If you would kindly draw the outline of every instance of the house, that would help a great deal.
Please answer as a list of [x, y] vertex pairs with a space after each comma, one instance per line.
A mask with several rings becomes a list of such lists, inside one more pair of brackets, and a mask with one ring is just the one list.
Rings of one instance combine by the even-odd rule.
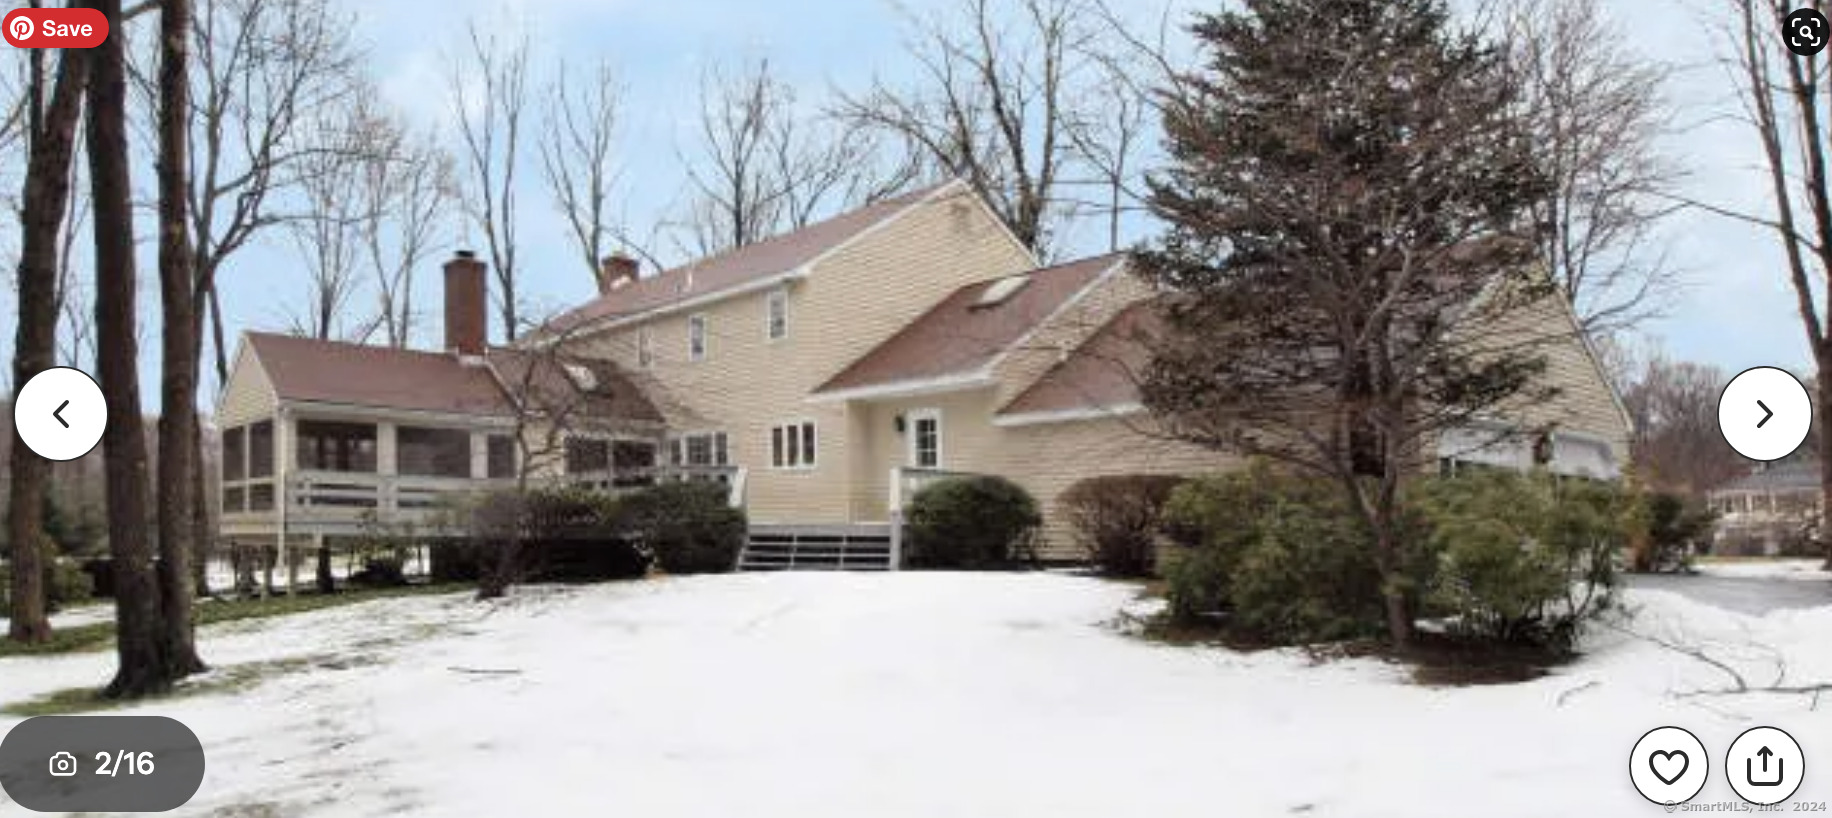
[[1809, 452], [1760, 465], [1754, 471], [1708, 492], [1707, 499], [1710, 508], [1719, 515], [1713, 533], [1712, 549], [1714, 553], [1747, 555], [1814, 554], [1823, 500], [1820, 478], [1820, 461]]
[[[433, 352], [343, 343], [254, 332], [245, 333], [215, 414], [221, 441], [221, 534], [228, 544], [277, 545], [286, 565], [305, 548], [366, 535], [378, 524], [431, 536], [455, 534], [442, 508], [453, 495], [514, 484], [525, 470], [563, 473], [570, 482], [614, 488], [678, 476], [734, 481], [736, 469], [710, 469], [696, 475], [659, 465], [664, 428], [659, 412], [610, 361], [564, 359], [522, 350], [485, 345], [485, 266], [467, 253], [446, 263], [446, 352]], [[555, 418], [564, 422], [565, 437], [548, 434]]]
[[[1237, 465], [1225, 455], [1153, 434], [1131, 374], [1146, 360], [1141, 334], [1152, 331], [1151, 287], [1129, 272], [1125, 255], [1103, 256], [1042, 265], [964, 182], [954, 181], [889, 199], [777, 237], [645, 277], [630, 259], [606, 259], [596, 298], [554, 319], [518, 347], [520, 352], [608, 364], [632, 406], [648, 406], [654, 416], [613, 413], [602, 420], [631, 438], [660, 441], [659, 467], [733, 470], [754, 528], [746, 564], [764, 568], [806, 563], [846, 566], [855, 546], [882, 567], [902, 509], [925, 482], [965, 473], [1000, 474], [1029, 489], [1046, 511], [1042, 556], [1070, 560], [1080, 555], [1062, 525], [1056, 499], [1072, 483], [1095, 474], [1213, 472]], [[1524, 329], [1550, 328], [1546, 353], [1563, 395], [1439, 444], [1444, 462], [1535, 462], [1493, 432], [1526, 423], [1557, 426], [1543, 461], [1556, 470], [1607, 478], [1617, 474], [1626, 445], [1627, 419], [1562, 302], [1518, 317]], [[489, 446], [485, 420], [503, 415], [487, 405], [482, 386], [459, 384], [467, 359], [460, 353], [386, 353], [440, 359], [447, 381], [411, 390], [447, 418], [474, 417], [473, 446]], [[251, 390], [299, 403], [296, 387], [273, 388], [265, 359], [284, 339], [251, 335], [224, 406], [227, 425], [274, 415], [273, 399], [243, 411], [239, 394]], [[377, 386], [349, 384], [342, 405], [370, 401]], [[478, 454], [469, 479], [491, 479], [487, 456]], [[448, 323], [471, 320], [468, 303], [453, 309], [448, 296]], [[351, 363], [341, 371], [353, 382], [374, 377]], [[514, 351], [491, 349], [484, 363]], [[389, 405], [387, 414], [424, 408]]]

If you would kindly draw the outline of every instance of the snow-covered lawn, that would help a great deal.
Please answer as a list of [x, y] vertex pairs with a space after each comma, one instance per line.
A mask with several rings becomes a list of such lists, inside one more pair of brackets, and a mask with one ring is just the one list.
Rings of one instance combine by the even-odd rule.
[[[684, 816], [998, 816], [1607, 816], [1666, 814], [1633, 791], [1627, 773], [1628, 751], [1649, 728], [1677, 724], [1695, 732], [1711, 753], [1711, 777], [1696, 802], [1736, 800], [1721, 774], [1724, 751], [1744, 728], [1765, 724], [1788, 730], [1802, 745], [1809, 769], [1796, 800], [1832, 801], [1832, 705], [1801, 696], [1677, 697], [1671, 694], [1727, 681], [1708, 665], [1611, 630], [1598, 633], [1585, 660], [1538, 681], [1486, 688], [1421, 688], [1402, 668], [1371, 658], [1314, 663], [1300, 652], [1243, 653], [1152, 644], [1119, 632], [1115, 612], [1138, 607], [1133, 586], [1060, 574], [745, 574], [525, 591], [499, 605], [478, 605], [463, 595], [401, 598], [205, 629], [202, 650], [219, 667], [291, 658], [305, 663], [247, 688], [151, 704], [136, 711], [180, 718], [205, 742], [208, 777], [183, 815]], [[1767, 683], [1780, 656], [1795, 680], [1832, 678], [1832, 606], [1745, 618], [1659, 591], [1632, 591], [1633, 627], [1671, 641], [1723, 643], [1713, 649]], [[0, 702], [107, 679], [110, 654], [0, 659]]]
[[1700, 573], [1712, 576], [1740, 578], [1771, 578], [1832, 581], [1832, 572], [1823, 571], [1823, 559], [1774, 558], [1716, 559], [1706, 558], [1695, 561], [1694, 566]]

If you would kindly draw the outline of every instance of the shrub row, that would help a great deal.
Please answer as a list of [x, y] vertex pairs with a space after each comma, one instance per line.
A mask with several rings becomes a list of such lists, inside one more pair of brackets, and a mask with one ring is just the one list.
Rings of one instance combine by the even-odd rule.
[[[1572, 644], [1582, 623], [1609, 605], [1615, 583], [1615, 561], [1625, 541], [1629, 507], [1620, 491], [1607, 484], [1498, 471], [1422, 481], [1409, 486], [1399, 568], [1391, 578], [1416, 613], [1461, 636], [1564, 650]], [[1374, 562], [1371, 532], [1347, 505], [1340, 487], [1325, 481], [1279, 474], [1259, 464], [1239, 473], [1190, 481], [1174, 490], [1163, 506], [1160, 531], [1181, 547], [1165, 571], [1171, 616], [1183, 622], [1218, 621], [1244, 636], [1280, 643], [1305, 643], [1379, 634], [1384, 626], [1383, 577]]]
[[629, 578], [643, 575], [652, 566], [671, 574], [707, 573], [733, 570], [748, 527], [743, 511], [730, 507], [725, 486], [706, 482], [669, 482], [618, 497], [573, 487], [534, 489], [525, 494], [498, 492], [475, 497], [459, 513], [470, 538], [436, 544], [432, 550], [432, 573], [435, 581], [466, 581], [488, 576], [510, 544], [515, 542], [514, 571], [517, 581], [570, 581]]

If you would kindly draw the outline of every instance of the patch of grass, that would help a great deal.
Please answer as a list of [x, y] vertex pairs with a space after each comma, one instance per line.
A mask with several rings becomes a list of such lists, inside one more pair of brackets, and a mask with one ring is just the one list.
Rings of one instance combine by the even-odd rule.
[[368, 655], [317, 654], [316, 655], [249, 662], [213, 668], [210, 672], [186, 680], [164, 695], [134, 700], [117, 700], [104, 697], [100, 689], [91, 687], [69, 688], [0, 707], [0, 713], [13, 716], [70, 715], [107, 710], [126, 705], [179, 700], [212, 694], [241, 692], [276, 677], [312, 669], [342, 670], [376, 662], [376, 657]]
[[0, 657], [31, 655], [72, 653], [107, 649], [113, 645], [115, 628], [111, 621], [52, 630], [51, 640], [43, 643], [29, 644], [0, 639]]
[[[297, 614], [333, 607], [396, 597], [443, 594], [469, 590], [472, 586], [460, 583], [446, 583], [387, 588], [352, 590], [326, 595], [314, 593], [277, 594], [264, 599], [258, 598], [202, 601], [194, 607], [197, 626], [201, 626]], [[105, 650], [113, 646], [115, 629], [114, 622], [103, 622], [54, 630], [50, 641], [40, 644], [23, 644], [0, 639], [0, 657], [72, 653]]]

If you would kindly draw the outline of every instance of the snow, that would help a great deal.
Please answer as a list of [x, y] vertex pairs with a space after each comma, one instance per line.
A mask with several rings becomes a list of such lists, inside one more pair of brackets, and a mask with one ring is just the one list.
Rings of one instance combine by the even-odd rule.
[[[400, 598], [204, 629], [201, 649], [216, 666], [315, 656], [312, 668], [277, 674], [252, 687], [154, 703], [127, 712], [172, 715], [204, 739], [209, 773], [192, 804], [172, 814], [374, 815], [913, 816], [1533, 816], [1658, 814], [1629, 785], [1626, 755], [1642, 733], [1665, 724], [1690, 728], [1713, 754], [1711, 777], [1694, 803], [1737, 800], [1720, 774], [1724, 751], [1744, 728], [1768, 724], [1791, 732], [1809, 760], [1832, 759], [1832, 709], [1801, 695], [1675, 696], [1729, 679], [1709, 665], [1612, 628], [1597, 631], [1582, 661], [1542, 679], [1511, 685], [1441, 689], [1413, 684], [1404, 669], [1372, 658], [1318, 662], [1299, 651], [1244, 652], [1149, 643], [1123, 632], [1119, 611], [1140, 609], [1136, 586], [1062, 574], [805, 574], [721, 575], [566, 588], [532, 587], [491, 605], [461, 595]], [[1784, 665], [1790, 682], [1832, 679], [1832, 606], [1750, 617], [1704, 606], [1669, 591], [1631, 590], [1620, 628], [1713, 651], [1764, 684]], [[0, 659], [0, 701], [106, 680], [111, 654]], [[1796, 800], [1832, 800], [1832, 777], [1810, 771]]]
[[1693, 566], [1700, 573], [1718, 577], [1810, 580], [1825, 582], [1832, 581], [1832, 574], [1824, 570], [1824, 559], [1766, 558], [1727, 560], [1697, 560]]

